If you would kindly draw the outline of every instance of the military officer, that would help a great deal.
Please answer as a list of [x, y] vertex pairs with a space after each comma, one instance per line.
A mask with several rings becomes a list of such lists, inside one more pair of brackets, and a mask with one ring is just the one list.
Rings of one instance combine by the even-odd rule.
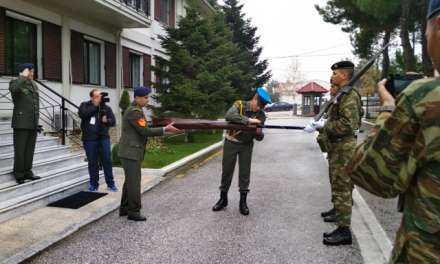
[[[403, 194], [405, 200], [401, 225], [397, 234], [390, 263], [440, 263], [440, 113], [440, 77], [416, 81], [404, 90], [396, 102], [385, 87], [386, 81], [379, 82], [378, 91], [382, 105], [381, 112], [376, 121], [376, 126], [365, 142], [358, 147], [352, 160], [347, 167], [347, 171], [355, 184], [378, 196], [386, 198], [393, 198]], [[440, 72], [440, 0], [431, 0], [428, 13], [428, 20], [426, 34], [429, 54], [436, 70]]]
[[122, 122], [122, 134], [119, 143], [119, 150], [118, 154], [121, 160], [125, 175], [125, 180], [123, 187], [120, 209], [120, 216], [128, 216], [128, 220], [139, 221], [146, 221], [146, 217], [140, 214], [141, 204], [141, 164], [144, 158], [145, 149], [148, 137], [162, 136], [166, 133], [179, 133], [180, 131], [171, 124], [162, 128], [149, 128], [144, 114], [143, 109], [148, 103], [149, 98], [148, 96], [151, 91], [149, 87], [139, 87], [134, 90], [134, 102], [125, 112]]
[[[248, 132], [231, 130], [227, 132], [223, 148], [222, 175], [220, 189], [220, 199], [213, 208], [213, 211], [220, 211], [228, 205], [228, 201], [227, 194], [231, 184], [236, 163], [238, 156], [239, 166], [239, 181], [240, 201], [239, 205], [240, 213], [244, 215], [248, 215], [249, 211], [246, 200], [249, 190], [252, 154], [254, 139], [258, 141], [262, 141], [264, 136], [260, 127], [256, 131]], [[236, 101], [233, 105], [227, 112], [225, 117], [226, 121], [233, 123], [247, 125], [263, 125], [265, 121], [266, 117], [263, 110], [266, 104], [270, 104], [271, 100], [269, 95], [264, 88], [258, 88], [256, 93], [251, 101]]]
[[14, 149], [14, 162], [13, 173], [18, 184], [23, 184], [27, 180], [37, 180], [41, 178], [33, 174], [32, 169], [33, 160], [36, 142], [37, 134], [39, 130], [39, 94], [37, 84], [33, 81], [34, 75], [34, 64], [26, 63], [18, 66], [19, 77], [16, 79], [10, 82], [9, 90], [11, 93], [14, 106], [12, 121]]
[[[324, 219], [327, 222], [336, 222], [338, 226], [333, 232], [328, 233], [324, 233], [323, 244], [332, 246], [352, 244], [352, 237], [350, 228], [351, 222], [352, 196], [353, 185], [349, 176], [345, 171], [345, 167], [353, 155], [356, 144], [356, 132], [360, 127], [362, 114], [363, 114], [360, 95], [354, 88], [345, 94], [333, 105], [328, 113], [328, 120], [324, 123], [317, 123], [316, 127], [320, 133], [324, 133], [328, 138], [328, 147], [329, 167], [332, 184], [333, 199], [334, 207], [334, 214], [330, 211]], [[331, 82], [338, 90], [345, 87], [349, 82], [353, 75], [354, 71], [354, 64], [349, 61], [341, 61], [331, 66], [333, 73], [331, 78]]]

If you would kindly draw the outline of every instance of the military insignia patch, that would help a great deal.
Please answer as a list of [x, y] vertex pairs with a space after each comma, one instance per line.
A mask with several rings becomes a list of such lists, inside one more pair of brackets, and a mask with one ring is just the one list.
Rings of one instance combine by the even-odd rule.
[[137, 121], [138, 125], [142, 127], [146, 127], [147, 125], [147, 123], [145, 119], [143, 117], [142, 119], [138, 119]]

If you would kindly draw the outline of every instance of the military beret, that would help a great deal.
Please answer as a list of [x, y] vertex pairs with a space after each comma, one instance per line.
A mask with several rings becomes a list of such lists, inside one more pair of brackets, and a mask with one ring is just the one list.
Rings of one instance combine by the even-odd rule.
[[260, 99], [261, 104], [266, 105], [266, 104], [270, 104], [272, 103], [271, 98], [267, 91], [263, 88], [259, 87], [261, 88], [257, 88], [257, 93]]
[[440, 0], [431, 0], [429, 6], [427, 18], [430, 19], [439, 12], [440, 12]]
[[143, 97], [149, 95], [151, 93], [151, 89], [148, 87], [140, 86], [142, 87], [138, 87], [134, 89], [134, 96], [137, 97]]
[[24, 64], [19, 64], [17, 67], [18, 72], [20, 73], [24, 71], [25, 69], [29, 69], [30, 70], [34, 69], [34, 65], [31, 63], [22, 63]]
[[354, 69], [355, 65], [350, 61], [340, 61], [340, 62], [333, 64], [331, 67], [332, 70], [343, 69]]

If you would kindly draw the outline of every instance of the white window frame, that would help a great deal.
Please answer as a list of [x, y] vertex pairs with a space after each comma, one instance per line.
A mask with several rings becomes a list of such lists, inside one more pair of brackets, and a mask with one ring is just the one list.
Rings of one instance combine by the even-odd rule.
[[42, 22], [33, 18], [8, 10], [6, 12], [6, 16], [14, 19], [19, 20], [33, 24], [35, 24], [37, 29], [37, 59], [38, 77], [43, 80], [43, 65], [42, 61], [43, 51], [43, 45], [42, 26]]
[[[144, 61], [143, 57], [144, 55], [143, 53], [132, 50], [129, 50], [129, 53], [135, 55], [139, 56], [140, 61], [139, 66], [140, 64], [140, 86], [143, 86], [144, 84], [143, 75], [144, 65]], [[128, 66], [131, 67], [131, 65]], [[131, 74], [133, 74], [132, 71]], [[132, 85], [132, 84], [133, 83], [129, 84]], [[131, 87], [134, 88], [136, 87]]]
[[83, 38], [89, 41], [96, 43], [100, 45], [100, 57], [101, 63], [100, 72], [101, 76], [100, 81], [100, 86], [105, 87], [106, 82], [105, 77], [106, 73], [105, 72], [105, 42], [99, 39], [97, 39], [87, 35], [83, 35]]

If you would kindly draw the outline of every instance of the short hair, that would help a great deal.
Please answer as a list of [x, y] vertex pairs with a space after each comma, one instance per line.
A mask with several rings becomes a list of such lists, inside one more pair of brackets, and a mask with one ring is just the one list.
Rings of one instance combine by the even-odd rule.
[[354, 69], [340, 69], [343, 73], [344, 71], [347, 76], [349, 80], [352, 79], [352, 78], [354, 74]]
[[90, 91], [89, 96], [92, 98], [95, 92], [99, 91], [99, 89], [95, 88], [94, 88]]

